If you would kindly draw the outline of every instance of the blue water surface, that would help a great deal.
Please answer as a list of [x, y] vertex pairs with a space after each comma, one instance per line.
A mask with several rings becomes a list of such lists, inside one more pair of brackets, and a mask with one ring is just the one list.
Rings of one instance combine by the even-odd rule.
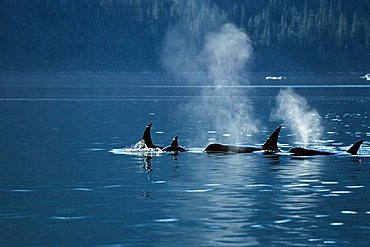
[[[206, 128], [204, 135], [198, 135], [200, 119], [181, 109], [190, 102], [222, 101], [222, 98], [202, 98], [200, 92], [207, 85], [165, 81], [155, 75], [106, 75], [82, 74], [70, 77], [63, 75], [3, 75], [1, 79], [0, 108], [1, 115], [0, 146], [0, 246], [259, 246], [366, 246], [370, 240], [370, 161], [369, 154], [370, 126], [369, 118], [370, 88], [365, 82], [318, 78], [313, 83], [303, 80], [266, 83], [262, 78], [238, 88], [242, 96], [245, 89], [257, 113], [261, 131], [245, 137], [249, 144], [262, 144], [271, 131], [282, 123], [270, 119], [271, 109], [275, 107], [275, 98], [281, 88], [291, 86], [315, 108], [322, 117], [325, 131], [323, 139], [329, 148], [344, 149], [358, 139], [366, 140], [360, 156], [339, 156], [295, 158], [288, 155], [238, 154], [219, 155], [192, 151], [175, 156], [166, 154], [155, 156], [112, 154], [110, 150], [131, 146], [139, 140], [146, 125], [153, 121], [152, 137], [156, 144], [168, 145], [174, 135], [180, 135], [180, 145], [200, 150], [206, 146], [211, 138], [218, 134], [222, 141], [227, 141], [227, 136]], [[295, 143], [288, 128], [282, 128], [280, 141], [282, 150], [286, 151]]]

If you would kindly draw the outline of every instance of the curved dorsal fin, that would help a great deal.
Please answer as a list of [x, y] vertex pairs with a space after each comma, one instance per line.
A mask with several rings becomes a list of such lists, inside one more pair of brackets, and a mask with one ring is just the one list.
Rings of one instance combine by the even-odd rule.
[[353, 155], [357, 155], [357, 153], [359, 149], [363, 143], [363, 140], [360, 140], [358, 141], [351, 146], [347, 151], [349, 153]]
[[148, 148], [155, 148], [154, 144], [153, 144], [151, 136], [151, 131], [150, 133], [152, 124], [151, 122], [145, 129], [143, 135], [142, 140], [144, 141]]
[[275, 151], [279, 150], [277, 145], [278, 141], [279, 134], [282, 127], [283, 126], [279, 126], [270, 136], [264, 144], [263, 146], [263, 150], [271, 151]]

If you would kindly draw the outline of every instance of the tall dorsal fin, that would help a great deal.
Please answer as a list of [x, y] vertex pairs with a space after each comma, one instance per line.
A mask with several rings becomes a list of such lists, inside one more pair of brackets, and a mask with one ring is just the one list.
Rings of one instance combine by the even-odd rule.
[[172, 141], [171, 146], [172, 147], [178, 147], [178, 136], [175, 136]]
[[358, 141], [351, 146], [347, 151], [349, 153], [353, 155], [357, 155], [359, 149], [363, 143], [363, 140], [360, 140]]
[[143, 134], [142, 140], [144, 141], [148, 148], [155, 148], [154, 144], [153, 144], [151, 136], [151, 131], [150, 133], [152, 124], [151, 122], [145, 129], [144, 133]]
[[272, 151], [278, 151], [278, 144], [277, 146], [279, 134], [282, 127], [283, 126], [279, 126], [270, 136], [264, 144], [263, 146], [263, 150]]

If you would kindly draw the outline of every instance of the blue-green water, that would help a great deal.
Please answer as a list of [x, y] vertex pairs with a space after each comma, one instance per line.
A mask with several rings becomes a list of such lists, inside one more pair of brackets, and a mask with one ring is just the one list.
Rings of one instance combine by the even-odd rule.
[[[104, 78], [65, 78], [58, 81], [55, 77], [34, 79], [6, 76], [1, 79], [0, 110], [1, 114], [0, 143], [0, 246], [253, 246], [366, 246], [370, 239], [370, 193], [369, 153], [370, 125], [369, 119], [370, 89], [365, 83], [347, 87], [342, 83], [329, 83], [324, 86], [289, 83], [323, 116], [324, 138], [328, 147], [345, 148], [360, 137], [366, 141], [359, 157], [343, 156], [317, 157], [305, 159], [295, 159], [289, 156], [268, 156], [257, 154], [211, 155], [191, 152], [174, 156], [166, 154], [150, 157], [111, 154], [109, 150], [130, 146], [139, 140], [146, 125], [153, 121], [152, 139], [158, 144], [167, 145], [175, 134], [180, 136], [180, 143], [187, 147], [204, 148], [208, 142], [207, 138], [198, 140], [194, 132], [199, 120], [180, 110], [190, 101], [202, 103], [223, 98], [200, 98], [201, 86], [180, 84], [172, 85], [151, 79]], [[262, 84], [248, 87], [248, 92], [261, 124], [261, 131], [248, 137], [246, 141], [251, 144], [263, 143], [269, 134], [280, 122], [270, 120], [270, 116], [280, 84]], [[289, 129], [283, 128], [280, 141], [285, 152], [293, 143]], [[204, 136], [215, 134], [211, 131]]]

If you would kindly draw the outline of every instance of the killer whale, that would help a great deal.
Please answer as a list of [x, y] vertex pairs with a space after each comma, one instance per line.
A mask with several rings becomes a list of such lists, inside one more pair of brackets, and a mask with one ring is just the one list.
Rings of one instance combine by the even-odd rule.
[[186, 149], [178, 145], [178, 136], [175, 136], [172, 141], [171, 145], [165, 147], [161, 147], [153, 144], [153, 142], [151, 136], [151, 131], [152, 123], [149, 123], [146, 127], [143, 134], [141, 141], [143, 144], [143, 148], [149, 148], [156, 149], [158, 148], [165, 152], [182, 152], [186, 151]]
[[186, 149], [180, 146], [179, 147], [178, 140], [178, 136], [175, 136], [172, 141], [171, 145], [168, 146], [163, 148], [162, 151], [167, 152], [182, 152], [186, 151]]
[[[333, 155], [340, 154], [340, 152], [332, 152], [317, 150], [312, 149], [308, 149], [301, 147], [293, 147], [295, 148], [291, 148], [288, 152], [292, 154], [290, 155], [297, 156], [306, 156], [325, 155]], [[357, 155], [359, 149], [363, 143], [363, 140], [360, 140], [356, 142], [345, 152], [353, 155]]]
[[[275, 153], [280, 151], [277, 144], [280, 131], [283, 126], [279, 126], [273, 132], [262, 146], [263, 147], [248, 146], [228, 145], [216, 143], [209, 144], [204, 150], [204, 152], [209, 153], [251, 153], [257, 151], [265, 151], [265, 153]], [[161, 147], [153, 144], [151, 136], [151, 132], [152, 122], [146, 126], [142, 138], [140, 142], [140, 148], [145, 149], [159, 149], [164, 152], [183, 152], [188, 151], [184, 148], [178, 145], [178, 136], [175, 136], [172, 141], [171, 145], [165, 147]], [[321, 150], [309, 149], [301, 147], [294, 147], [289, 150], [290, 155], [295, 156], [305, 156], [328, 155], [337, 155], [343, 153], [347, 153], [353, 155], [357, 155], [359, 149], [363, 143], [363, 140], [359, 140], [352, 145], [346, 152], [330, 152]]]
[[146, 127], [143, 134], [141, 141], [145, 145], [143, 145], [144, 147], [142, 148], [150, 148], [154, 149], [157, 148], [161, 148], [161, 147], [154, 145], [151, 136], [151, 131], [152, 123], [149, 123]]
[[216, 143], [209, 144], [205, 149], [204, 152], [209, 153], [251, 153], [257, 151], [264, 151], [267, 153], [274, 153], [279, 151], [277, 144], [280, 131], [282, 127], [282, 126], [277, 127], [274, 131], [269, 137], [264, 144], [260, 147], [246, 146], [228, 145]]

